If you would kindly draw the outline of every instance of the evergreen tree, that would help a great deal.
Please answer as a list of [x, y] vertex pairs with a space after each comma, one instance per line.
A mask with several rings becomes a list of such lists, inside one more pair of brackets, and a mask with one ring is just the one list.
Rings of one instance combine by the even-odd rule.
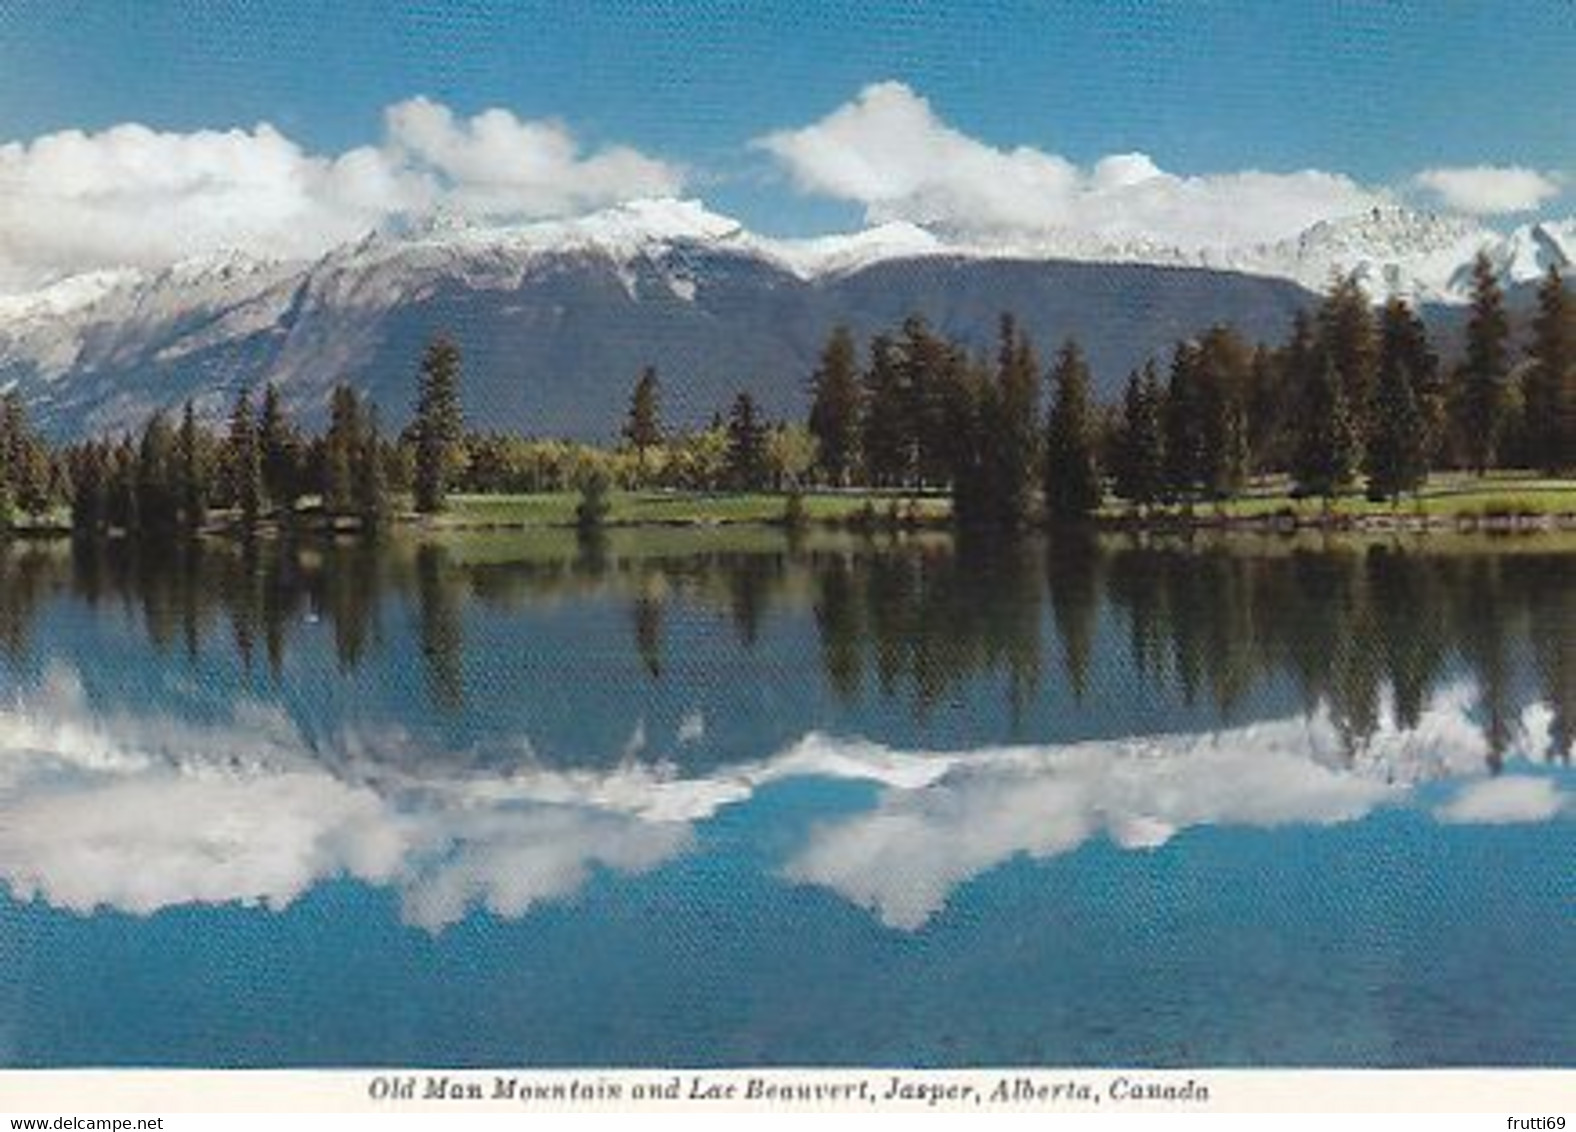
[[1417, 492], [1427, 474], [1426, 431], [1413, 376], [1405, 361], [1381, 366], [1371, 418], [1373, 422], [1365, 455], [1365, 468], [1368, 478], [1368, 496], [1373, 501], [1395, 500], [1404, 492]]
[[811, 380], [812, 401], [808, 419], [808, 426], [817, 443], [819, 469], [829, 483], [846, 487], [858, 467], [862, 403], [863, 399], [854, 338], [846, 326], [837, 326], [823, 349], [819, 365]]
[[365, 410], [354, 473], [357, 512], [363, 533], [375, 535], [387, 525], [392, 510], [391, 505], [385, 456], [376, 408], [369, 403]]
[[164, 414], [159, 412], [153, 415], [146, 424], [138, 449], [136, 475], [137, 511], [139, 518], [139, 533], [157, 537], [168, 537], [178, 529], [178, 495], [177, 486], [178, 466], [175, 436]]
[[644, 473], [647, 452], [663, 443], [663, 433], [660, 421], [660, 385], [655, 367], [646, 366], [634, 386], [623, 436], [636, 451], [640, 471]]
[[0, 461], [9, 490], [9, 500], [14, 510], [34, 516], [45, 514], [50, 504], [50, 464], [46, 445], [29, 424], [24, 403], [19, 393], [13, 390], [0, 397]]
[[1311, 377], [1300, 398], [1301, 408], [1295, 457], [1292, 469], [1296, 492], [1300, 495], [1322, 497], [1328, 503], [1350, 484], [1358, 464], [1359, 446], [1355, 422], [1346, 402], [1345, 386], [1332, 358], [1325, 358], [1322, 365], [1313, 367]]
[[1352, 415], [1352, 422], [1359, 445], [1365, 442], [1369, 426], [1368, 413], [1376, 377], [1377, 345], [1371, 306], [1354, 273], [1334, 280], [1317, 313], [1319, 345], [1341, 382], [1344, 401]]
[[1217, 325], [1204, 335], [1196, 353], [1194, 370], [1197, 393], [1200, 465], [1199, 478], [1209, 497], [1219, 500], [1237, 496], [1245, 485], [1249, 469], [1248, 430], [1245, 397], [1252, 361], [1248, 345], [1233, 331]]
[[1261, 474], [1284, 469], [1288, 461], [1289, 447], [1286, 439], [1289, 417], [1287, 409], [1285, 372], [1282, 360], [1273, 349], [1261, 344], [1255, 350], [1249, 372], [1245, 406], [1250, 467], [1256, 473]]
[[295, 510], [302, 488], [302, 470], [303, 444], [299, 434], [288, 418], [276, 386], [270, 382], [265, 388], [259, 428], [264, 489], [267, 499], [287, 515]]
[[732, 405], [727, 426], [728, 443], [727, 476], [734, 490], [757, 491], [765, 488], [767, 477], [767, 429], [761, 420], [754, 398], [748, 392], [740, 392]]
[[1098, 507], [1101, 499], [1101, 486], [1096, 459], [1095, 415], [1092, 402], [1090, 374], [1077, 343], [1069, 338], [1059, 353], [1052, 371], [1054, 399], [1047, 426], [1044, 471], [1044, 491], [1048, 518], [1055, 523], [1076, 523], [1088, 519]]
[[415, 503], [417, 511], [425, 515], [444, 510], [454, 454], [463, 437], [463, 420], [459, 391], [461, 359], [459, 348], [447, 336], [439, 336], [429, 344], [422, 361], [418, 395], [413, 424], [415, 447]]
[[[1445, 394], [1440, 375], [1439, 359], [1431, 348], [1424, 323], [1404, 300], [1392, 297], [1385, 305], [1380, 316], [1377, 384], [1394, 380], [1397, 369], [1407, 374], [1417, 414], [1418, 445], [1425, 471], [1435, 463], [1445, 443]], [[1376, 399], [1370, 415], [1376, 427], [1383, 427], [1384, 422], [1377, 420], [1380, 404]], [[1397, 393], [1393, 390], [1389, 396], [1392, 402]]]
[[73, 459], [71, 508], [73, 533], [78, 537], [93, 538], [103, 535], [108, 519], [107, 488], [107, 447], [100, 442], [89, 442], [77, 451]]
[[1498, 437], [1502, 424], [1502, 405], [1508, 362], [1509, 320], [1502, 291], [1491, 263], [1485, 253], [1479, 253], [1474, 263], [1471, 311], [1466, 333], [1466, 359], [1458, 374], [1456, 396], [1456, 426], [1469, 466], [1480, 476], [1495, 464]]
[[246, 390], [238, 396], [231, 416], [225, 446], [225, 457], [230, 486], [230, 501], [237, 511], [243, 531], [250, 532], [254, 530], [261, 516], [263, 491], [260, 447], [250, 395]]
[[1149, 508], [1162, 499], [1165, 492], [1164, 421], [1164, 391], [1152, 361], [1146, 364], [1141, 374], [1137, 370], [1130, 375], [1124, 395], [1115, 473], [1116, 493], [1136, 506]]
[[1165, 397], [1164, 428], [1164, 455], [1168, 498], [1181, 500], [1190, 506], [1202, 483], [1205, 461], [1202, 420], [1203, 406], [1198, 377], [1198, 349], [1195, 343], [1179, 342], [1175, 348]]
[[356, 474], [362, 468], [365, 445], [361, 399], [349, 384], [339, 384], [331, 394], [329, 427], [324, 436], [322, 450], [322, 499], [324, 513], [330, 516], [348, 516], [359, 512]]
[[1529, 455], [1536, 467], [1551, 477], [1576, 462], [1576, 320], [1559, 268], [1551, 265], [1538, 291], [1538, 313], [1533, 322], [1532, 365], [1528, 372], [1524, 407]]
[[881, 334], [872, 339], [870, 350], [870, 364], [864, 376], [864, 413], [861, 430], [861, 445], [866, 477], [873, 486], [888, 487], [900, 485], [907, 477], [910, 426], [903, 386], [903, 373], [896, 344], [889, 335]]
[[202, 437], [196, 421], [192, 401], [187, 401], [183, 411], [182, 420], [176, 440], [176, 463], [177, 503], [182, 527], [189, 535], [198, 532], [207, 520], [207, 471], [203, 458]]
[[990, 443], [984, 454], [987, 463], [988, 489], [998, 513], [998, 525], [1014, 528], [1027, 520], [1031, 507], [1040, 451], [1037, 421], [1040, 410], [1040, 372], [1033, 346], [1010, 315], [1001, 316], [996, 387], [988, 403], [994, 419], [987, 419], [985, 433]]

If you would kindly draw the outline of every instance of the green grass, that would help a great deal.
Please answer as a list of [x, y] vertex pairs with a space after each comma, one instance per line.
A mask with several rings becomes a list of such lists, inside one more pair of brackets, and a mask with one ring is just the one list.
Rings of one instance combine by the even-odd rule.
[[[1576, 515], [1576, 480], [1547, 479], [1513, 474], [1498, 474], [1482, 478], [1458, 473], [1434, 475], [1417, 498], [1406, 496], [1396, 505], [1370, 502], [1360, 491], [1346, 494], [1329, 504], [1331, 514], [1347, 518], [1382, 516], [1479, 519], [1524, 516]], [[1264, 484], [1240, 498], [1217, 504], [1205, 503], [1195, 505], [1195, 517], [1256, 518], [1287, 512], [1311, 521], [1324, 513], [1326, 504], [1320, 499], [1292, 499], [1283, 481]], [[1125, 504], [1108, 504], [1101, 513], [1114, 518], [1128, 513]]]
[[[610, 493], [609, 525], [693, 526], [780, 522], [785, 514], [786, 495], [769, 493], [698, 493], [644, 491]], [[490, 496], [451, 496], [448, 509], [436, 522], [445, 528], [563, 526], [573, 525], [578, 497], [575, 493]], [[945, 520], [951, 506], [945, 498], [930, 496], [913, 499], [884, 493], [805, 494], [804, 505], [810, 520], [818, 522], [845, 522], [856, 519], [868, 505], [882, 518], [894, 504], [905, 517], [912, 510], [917, 519], [928, 522]]]

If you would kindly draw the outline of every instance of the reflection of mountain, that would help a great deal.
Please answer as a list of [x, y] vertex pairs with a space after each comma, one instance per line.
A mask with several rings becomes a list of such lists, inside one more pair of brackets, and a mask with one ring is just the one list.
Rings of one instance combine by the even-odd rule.
[[[539, 764], [524, 742], [515, 765], [474, 773], [394, 771], [380, 753], [400, 735], [343, 734], [331, 754], [305, 739], [278, 710], [243, 701], [228, 718], [199, 724], [155, 712], [100, 712], [87, 705], [74, 674], [58, 670], [17, 707], [0, 712], [0, 877], [13, 894], [84, 913], [102, 907], [143, 914], [193, 902], [288, 904], [319, 883], [341, 876], [399, 892], [407, 922], [434, 930], [478, 909], [509, 918], [574, 892], [598, 869], [640, 874], [675, 859], [693, 845], [695, 824], [777, 782], [803, 777], [875, 782], [884, 789], [872, 808], [819, 825], [783, 868], [788, 880], [825, 886], [901, 928], [918, 928], [967, 880], [1021, 853], [1041, 857], [1066, 853], [1099, 836], [1133, 849], [1154, 847], [1190, 826], [1320, 824], [1354, 820], [1434, 779], [1460, 778], [1438, 816], [1454, 822], [1546, 820], [1569, 806], [1568, 789], [1548, 776], [1481, 779], [1480, 744], [1463, 689], [1429, 703], [1412, 729], [1382, 722], [1356, 768], [1342, 756], [1342, 736], [1326, 712], [1212, 733], [961, 752], [911, 752], [811, 735], [770, 758], [691, 776], [637, 760], [602, 771], [559, 771]], [[1534, 705], [1521, 728], [1533, 748], [1541, 744], [1549, 713]]]

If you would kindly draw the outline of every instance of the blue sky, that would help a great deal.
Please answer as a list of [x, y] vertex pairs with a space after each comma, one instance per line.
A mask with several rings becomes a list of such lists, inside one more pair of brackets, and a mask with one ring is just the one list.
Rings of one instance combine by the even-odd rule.
[[1570, 4], [1172, 3], [1149, 0], [1054, 4], [660, 3], [310, 3], [294, 0], [122, 4], [0, 0], [0, 141], [23, 142], [67, 128], [98, 132], [127, 121], [174, 133], [270, 124], [309, 154], [330, 156], [381, 141], [385, 108], [420, 94], [464, 119], [493, 106], [524, 120], [556, 119], [588, 149], [620, 144], [684, 169], [683, 190], [765, 232], [803, 234], [857, 224], [875, 211], [750, 142], [764, 135], [816, 123], [877, 81], [902, 83], [949, 128], [996, 150], [1031, 147], [1087, 168], [1106, 155], [1139, 151], [1168, 173], [1184, 176], [1255, 170], [1325, 169], [1367, 186], [1407, 188], [1425, 168], [1514, 167], [1555, 175], [1576, 163], [1576, 117], [1559, 111], [1576, 93], [1576, 7]]

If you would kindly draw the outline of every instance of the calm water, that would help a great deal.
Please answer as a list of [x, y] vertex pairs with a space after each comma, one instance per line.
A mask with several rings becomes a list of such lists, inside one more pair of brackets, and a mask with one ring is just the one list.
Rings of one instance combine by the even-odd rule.
[[269, 547], [170, 558], [42, 545], [0, 549], [0, 1065], [1333, 1065], [1576, 1064], [1576, 775], [1576, 547], [1567, 539], [1425, 543], [1039, 544], [987, 554], [938, 536], [896, 541], [727, 530], [617, 536], [602, 546], [500, 533], [426, 545]]

